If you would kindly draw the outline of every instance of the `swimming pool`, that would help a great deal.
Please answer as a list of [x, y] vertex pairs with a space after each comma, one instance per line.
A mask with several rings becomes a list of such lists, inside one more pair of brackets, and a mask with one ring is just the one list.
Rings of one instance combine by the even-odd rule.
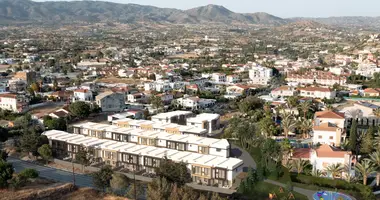
[[351, 198], [344, 194], [338, 192], [326, 191], [318, 191], [320, 192], [316, 192], [313, 196], [313, 199], [316, 200], [352, 200]]

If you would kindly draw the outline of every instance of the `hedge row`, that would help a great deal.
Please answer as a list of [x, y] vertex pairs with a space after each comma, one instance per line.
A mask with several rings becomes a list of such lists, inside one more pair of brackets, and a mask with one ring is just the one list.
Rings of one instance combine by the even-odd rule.
[[351, 191], [355, 193], [360, 193], [360, 195], [361, 199], [370, 200], [374, 200], [376, 199], [372, 192], [371, 188], [369, 186], [365, 186], [361, 184], [351, 183], [345, 182], [347, 181], [341, 180], [335, 179], [335, 180], [327, 178], [309, 176], [301, 174], [291, 174], [291, 178], [292, 182], [300, 183], [308, 185], [313, 185], [326, 188], [339, 189], [344, 190]]

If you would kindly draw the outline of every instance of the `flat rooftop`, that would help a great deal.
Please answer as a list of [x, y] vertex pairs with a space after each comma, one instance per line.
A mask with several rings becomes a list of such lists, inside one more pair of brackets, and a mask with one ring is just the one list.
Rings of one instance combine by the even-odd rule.
[[[227, 169], [232, 170], [244, 163], [242, 160], [235, 158], [226, 158], [218, 156], [211, 155], [207, 155], [191, 152], [181, 151], [150, 146], [147, 146], [130, 143], [120, 142], [101, 139], [88, 137], [81, 135], [73, 134], [61, 131], [58, 132], [54, 130], [51, 131], [45, 131], [42, 135], [46, 135], [49, 139], [67, 142], [68, 143], [94, 147], [100, 149], [122, 152], [138, 155], [160, 158], [166, 157], [176, 162], [183, 162], [188, 163], [194, 165], [202, 165], [206, 166], [223, 168]], [[86, 139], [91, 142], [85, 143]], [[55, 137], [58, 133], [59, 137]]]

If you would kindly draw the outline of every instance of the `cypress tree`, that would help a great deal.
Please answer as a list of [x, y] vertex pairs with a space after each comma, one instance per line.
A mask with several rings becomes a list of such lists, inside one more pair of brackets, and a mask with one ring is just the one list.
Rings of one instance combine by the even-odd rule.
[[350, 150], [354, 152], [355, 152], [356, 155], [357, 152], [357, 144], [358, 146], [357, 141], [357, 122], [354, 118], [353, 120], [350, 131], [349, 142]]

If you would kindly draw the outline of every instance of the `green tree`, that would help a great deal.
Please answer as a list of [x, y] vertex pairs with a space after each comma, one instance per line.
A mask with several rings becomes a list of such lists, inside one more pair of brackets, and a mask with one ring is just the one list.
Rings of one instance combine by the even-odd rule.
[[172, 161], [165, 158], [161, 161], [159, 169], [158, 167], [157, 170], [157, 175], [166, 179], [171, 183], [175, 183], [179, 186], [183, 186], [187, 183], [191, 182], [191, 176], [187, 169], [187, 167], [185, 163], [177, 163]]
[[313, 122], [311, 120], [303, 119], [305, 120], [298, 121], [298, 126], [299, 128], [302, 132], [303, 138], [308, 138], [309, 136], [309, 134], [308, 134], [313, 127]]
[[152, 95], [150, 98], [150, 104], [151, 104], [153, 109], [157, 109], [159, 110], [163, 108], [164, 106], [164, 104], [160, 96]]
[[47, 164], [48, 162], [52, 157], [52, 151], [51, 147], [47, 144], [46, 144], [42, 145], [42, 146], [38, 148], [38, 152], [41, 156], [46, 162]]
[[335, 164], [332, 164], [327, 167], [326, 170], [332, 177], [332, 179], [335, 179], [338, 175], [342, 173], [343, 169], [343, 166], [339, 163]]
[[39, 144], [40, 142], [38, 134], [37, 134], [33, 132], [27, 132], [22, 135], [20, 143], [20, 146], [23, 151], [28, 153], [32, 153], [33, 156], [37, 156]]
[[372, 164], [374, 167], [376, 171], [376, 186], [379, 186], [380, 182], [380, 150], [376, 150], [378, 151], [372, 153], [371, 155], [370, 153], [370, 157], [369, 159]]
[[90, 105], [88, 103], [80, 101], [78, 101], [71, 104], [70, 103], [69, 109], [72, 115], [73, 115], [80, 118], [84, 118], [89, 116], [91, 111]]
[[1, 127], [0, 128], [0, 142], [4, 142], [8, 140], [8, 129]]
[[2, 161], [6, 161], [8, 157], [8, 153], [4, 150], [0, 150], [0, 163]]
[[113, 192], [116, 192], [117, 194], [121, 193], [125, 193], [126, 187], [127, 189], [130, 183], [130, 180], [126, 175], [118, 173], [114, 173], [113, 175], [112, 173], [112, 178], [110, 182], [110, 186]]
[[292, 145], [291, 144], [289, 139], [286, 139], [280, 143], [282, 152], [283, 154], [284, 160], [285, 158], [285, 162], [287, 162], [290, 154], [292, 153], [293, 149]]
[[287, 106], [291, 109], [297, 107], [298, 101], [298, 97], [296, 96], [291, 96], [286, 99]]
[[53, 90], [56, 91], [57, 91], [59, 87], [58, 88], [58, 83], [56, 79], [54, 79], [53, 82]]
[[350, 145], [350, 150], [354, 152], [355, 152], [356, 155], [358, 144], [357, 146], [358, 139], [357, 137], [358, 133], [357, 126], [357, 122], [354, 118], [350, 129], [349, 143]]
[[75, 161], [80, 164], [82, 165], [82, 172], [84, 172], [84, 167], [86, 167], [90, 165], [92, 160], [92, 154], [90, 150], [85, 148], [83, 145], [79, 150], [75, 156]]
[[303, 172], [304, 172], [304, 170], [311, 164], [308, 161], [299, 159], [295, 159], [297, 160], [293, 160], [293, 167], [296, 171], [299, 174]]
[[49, 116], [44, 116], [43, 119], [44, 126], [48, 128], [46, 129], [53, 130], [57, 130], [66, 131], [67, 129], [66, 124], [66, 119], [64, 118], [53, 118]]
[[148, 184], [147, 194], [147, 198], [150, 199], [155, 199], [159, 200], [168, 199], [172, 190], [172, 183], [170, 183], [167, 179], [163, 177], [158, 177], [160, 178], [154, 178], [152, 182]]
[[310, 102], [308, 101], [303, 101], [305, 102], [301, 102], [299, 105], [299, 109], [303, 112], [303, 116], [306, 121], [306, 119], [307, 115], [306, 115], [309, 110], [313, 110], [313, 109]]
[[360, 148], [361, 146], [360, 152], [363, 154], [370, 154], [374, 148], [373, 142], [374, 138], [375, 131], [373, 126], [369, 126], [371, 127], [364, 133], [364, 136], [362, 140], [361, 139], [361, 143]]
[[34, 169], [30, 169], [28, 168], [23, 170], [18, 174], [21, 175], [29, 179], [32, 178], [37, 178], [39, 175], [38, 171]]
[[361, 162], [356, 164], [355, 167], [355, 171], [356, 171], [361, 174], [361, 175], [363, 179], [363, 185], [367, 185], [367, 179], [370, 174], [376, 171], [375, 170], [375, 169], [371, 162], [368, 160], [364, 160]]
[[268, 116], [261, 119], [258, 124], [261, 131], [261, 133], [263, 133], [266, 138], [272, 136], [276, 134], [277, 130], [275, 122], [273, 121], [271, 117]]
[[284, 134], [287, 139], [288, 137], [288, 135], [291, 130], [296, 126], [296, 121], [295, 121], [293, 116], [291, 115], [287, 115], [289, 116], [284, 117], [281, 122], [281, 125], [284, 131]]
[[93, 183], [96, 188], [101, 189], [104, 191], [107, 189], [105, 188], [109, 188], [113, 173], [112, 168], [110, 165], [106, 165], [99, 169], [101, 170], [92, 174], [93, 179]]
[[34, 82], [35, 83], [32, 83], [30, 87], [31, 87], [31, 88], [35, 93], [40, 91], [40, 88], [38, 83]]
[[8, 163], [4, 161], [0, 161], [0, 188], [6, 188], [8, 185], [8, 180], [10, 180], [11, 179], [14, 172], [12, 164]]
[[250, 96], [249, 96], [242, 100], [241, 100], [239, 104], [238, 103], [239, 111], [243, 113], [248, 113], [253, 110], [260, 108], [262, 108], [264, 104], [264, 102], [260, 99], [256, 97]]

